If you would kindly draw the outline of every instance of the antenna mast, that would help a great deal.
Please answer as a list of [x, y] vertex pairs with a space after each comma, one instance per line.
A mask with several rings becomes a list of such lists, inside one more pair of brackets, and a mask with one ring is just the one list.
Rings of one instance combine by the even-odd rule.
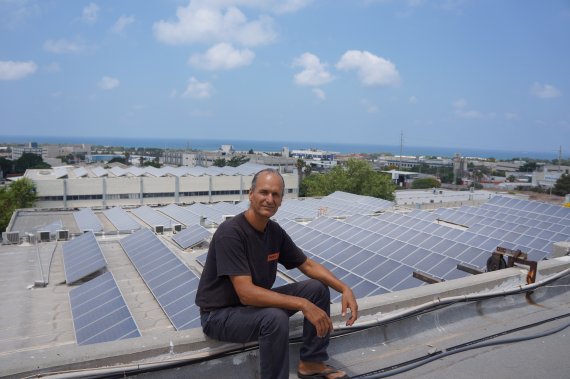
[[399, 164], [399, 171], [401, 171], [402, 160], [403, 146], [403, 131], [401, 131], [400, 151]]

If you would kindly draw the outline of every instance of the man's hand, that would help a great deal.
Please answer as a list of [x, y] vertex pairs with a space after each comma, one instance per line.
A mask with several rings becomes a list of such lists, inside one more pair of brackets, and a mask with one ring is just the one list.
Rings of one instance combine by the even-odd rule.
[[307, 300], [302, 309], [301, 310], [305, 318], [315, 326], [318, 337], [325, 337], [329, 333], [333, 332], [333, 325], [332, 321], [325, 311], [315, 305], [311, 302]]
[[350, 309], [351, 316], [346, 322], [346, 326], [352, 326], [358, 317], [358, 305], [355, 297], [351, 289], [347, 287], [342, 293], [342, 305], [341, 312], [343, 319], [346, 315], [347, 309]]

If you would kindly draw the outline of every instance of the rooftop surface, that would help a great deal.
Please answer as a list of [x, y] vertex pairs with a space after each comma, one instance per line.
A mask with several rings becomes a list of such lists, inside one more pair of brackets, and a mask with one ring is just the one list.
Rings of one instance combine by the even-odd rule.
[[[199, 328], [176, 329], [125, 250], [122, 241], [133, 233], [121, 233], [102, 211], [95, 211], [103, 229], [94, 235], [107, 267], [86, 277], [80, 282], [69, 285], [65, 283], [64, 246], [70, 241], [31, 242], [0, 246], [0, 304], [3, 310], [0, 316], [0, 376], [17, 377], [30, 376], [75, 377], [101, 375], [113, 377], [144, 372], [164, 377], [213, 375], [219, 377], [256, 377], [257, 355], [255, 347], [221, 343], [206, 339]], [[406, 362], [423, 362], [431, 356], [434, 361], [409, 371], [397, 372], [399, 378], [429, 378], [453, 376], [461, 378], [498, 377], [527, 377], [560, 378], [570, 371], [568, 329], [536, 339], [478, 348], [451, 355], [450, 351], [483, 338], [494, 341], [515, 337], [532, 336], [567, 324], [570, 295], [568, 284], [569, 257], [547, 257], [539, 263], [537, 280], [541, 286], [526, 287], [527, 268], [522, 266], [477, 275], [463, 274], [457, 279], [429, 285], [422, 283], [395, 291], [387, 287], [388, 276], [375, 282], [380, 290], [371, 290], [360, 298], [361, 318], [353, 329], [343, 328], [337, 304], [333, 304], [333, 315], [337, 329], [330, 348], [331, 362], [356, 376], [395, 366], [409, 368]], [[104, 272], [111, 272], [141, 336], [85, 345], [78, 345], [69, 293], [97, 278]], [[408, 228], [416, 234], [450, 229], [457, 238], [470, 229], [475, 231], [480, 223], [468, 220], [459, 228], [457, 223], [439, 224], [437, 220], [445, 216], [450, 222], [476, 209], [487, 224], [501, 199], [490, 202], [487, 207], [467, 207], [430, 212], [414, 210], [415, 217], [406, 216], [407, 226], [393, 223], [401, 220], [401, 211], [376, 203], [377, 213], [368, 216], [373, 229], [382, 227], [388, 235], [391, 229]], [[73, 210], [61, 211], [34, 210], [21, 212], [13, 220], [11, 229], [32, 233], [54, 223], [61, 229], [68, 229], [75, 239], [81, 236]], [[342, 199], [333, 207], [334, 196], [324, 201], [330, 210], [338, 213], [333, 217], [316, 217], [312, 220], [294, 221], [288, 219], [278, 220], [296, 229], [294, 234], [308, 230], [315, 235], [326, 232], [318, 225], [354, 227], [349, 221], [357, 215], [342, 215]], [[173, 232], [155, 235], [192, 273], [199, 275], [201, 271], [200, 257], [207, 251], [207, 237], [197, 245], [184, 248], [174, 240]], [[562, 207], [544, 208], [546, 213], [535, 213], [534, 229], [539, 224], [559, 231], [545, 234], [568, 240], [566, 214]], [[294, 378], [301, 318], [297, 315], [292, 318], [291, 374]], [[542, 208], [541, 202], [514, 202], [520, 206], [537, 211]], [[369, 200], [352, 201], [352, 211], [360, 210]], [[293, 201], [285, 209], [293, 213], [305, 201]], [[152, 227], [128, 211], [129, 216], [144, 229]], [[523, 223], [534, 213], [520, 210], [519, 221]], [[293, 277], [279, 273], [280, 281], [291, 281]], [[331, 265], [335, 259], [314, 255]], [[320, 206], [311, 201], [306, 203], [313, 211]], [[364, 276], [358, 288], [369, 288], [361, 284], [372, 280]], [[309, 254], [313, 254], [312, 245], [303, 245]], [[410, 241], [404, 245], [420, 249]], [[398, 268], [407, 273], [405, 263]], [[541, 232], [527, 227], [529, 233]], [[453, 240], [457, 248], [465, 246]], [[511, 213], [506, 225], [514, 219]], [[214, 232], [215, 222], [208, 230]]]

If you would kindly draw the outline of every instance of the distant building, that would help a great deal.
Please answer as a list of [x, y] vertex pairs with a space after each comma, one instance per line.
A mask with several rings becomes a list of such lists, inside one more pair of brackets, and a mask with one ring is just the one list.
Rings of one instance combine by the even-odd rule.
[[[201, 202], [206, 203], [224, 201], [240, 201], [247, 200], [252, 178], [254, 174], [267, 166], [247, 162], [239, 167], [172, 167], [168, 166], [161, 168], [127, 166], [123, 168], [116, 166], [110, 169], [97, 166], [74, 167], [70, 166], [36, 170], [30, 168], [24, 175], [35, 182], [38, 199], [37, 206], [41, 208], [107, 207], [114, 206], [130, 206]], [[298, 175], [283, 173], [286, 198], [297, 197], [298, 191]]]
[[532, 173], [532, 186], [538, 187], [549, 188], [553, 188], [556, 183], [562, 174], [570, 174], [570, 166], [546, 165], [540, 165], [536, 171]]
[[337, 158], [335, 157], [337, 153], [333, 152], [324, 151], [315, 149], [310, 149], [306, 150], [292, 150], [290, 154], [291, 157], [304, 159], [305, 160], [312, 160], [317, 161], [324, 160], [333, 161]]
[[47, 150], [42, 147], [38, 147], [38, 144], [35, 142], [31, 142], [26, 146], [16, 146], [12, 147], [12, 160], [16, 160], [20, 158], [23, 154], [27, 153], [34, 154], [39, 156], [43, 159], [47, 157]]

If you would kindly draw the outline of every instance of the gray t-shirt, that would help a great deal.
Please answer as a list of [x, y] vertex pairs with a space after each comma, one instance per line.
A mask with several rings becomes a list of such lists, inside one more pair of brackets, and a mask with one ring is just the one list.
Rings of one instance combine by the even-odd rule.
[[307, 258], [303, 252], [296, 246], [289, 236], [276, 222], [269, 220], [264, 232], [260, 232], [253, 228], [245, 218], [245, 214], [241, 213], [233, 218], [222, 223], [214, 235], [210, 244], [205, 266], [201, 276], [196, 296], [196, 304], [203, 310], [209, 311], [213, 309], [241, 305], [229, 276], [240, 275], [250, 275], [255, 285], [268, 289], [273, 286], [276, 275], [278, 262], [288, 269], [293, 269], [304, 263]]

